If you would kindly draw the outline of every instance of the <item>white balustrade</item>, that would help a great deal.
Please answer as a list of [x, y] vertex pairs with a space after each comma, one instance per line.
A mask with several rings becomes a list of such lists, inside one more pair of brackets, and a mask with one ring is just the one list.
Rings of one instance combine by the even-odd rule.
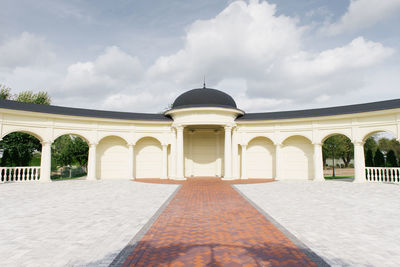
[[40, 168], [39, 166], [35, 166], [33, 167], [0, 167], [0, 183], [13, 182], [38, 181], [40, 177]]
[[396, 183], [400, 183], [400, 168], [379, 167], [365, 167], [366, 175], [366, 180], [370, 182], [381, 182]]

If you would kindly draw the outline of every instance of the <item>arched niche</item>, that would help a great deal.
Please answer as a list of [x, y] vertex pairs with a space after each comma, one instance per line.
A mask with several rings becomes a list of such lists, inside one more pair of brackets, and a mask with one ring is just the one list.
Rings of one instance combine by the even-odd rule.
[[282, 179], [291, 180], [309, 180], [313, 179], [313, 147], [310, 140], [303, 136], [297, 135], [286, 138], [282, 145], [281, 161], [282, 175]]
[[97, 146], [96, 160], [97, 162], [97, 177], [101, 179], [128, 179], [128, 163], [129, 157], [127, 144], [125, 140], [118, 136], [108, 136], [103, 138], [102, 138]]
[[250, 178], [273, 178], [275, 173], [274, 169], [275, 163], [275, 147], [272, 141], [265, 137], [255, 137], [249, 141], [248, 146], [247, 144], [246, 158], [247, 176]]
[[162, 174], [162, 150], [161, 143], [156, 139], [152, 137], [144, 137], [137, 141], [135, 148], [135, 178], [161, 178]]

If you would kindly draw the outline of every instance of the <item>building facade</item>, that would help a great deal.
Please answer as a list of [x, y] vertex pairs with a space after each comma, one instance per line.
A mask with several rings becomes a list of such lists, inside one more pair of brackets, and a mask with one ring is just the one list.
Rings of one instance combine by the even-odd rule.
[[355, 182], [365, 182], [365, 170], [363, 144], [368, 137], [375, 133], [383, 131], [391, 133], [400, 141], [400, 99], [346, 106], [305, 110], [276, 112], [250, 113], [238, 109], [233, 98], [224, 92], [215, 89], [201, 88], [187, 91], [178, 97], [173, 104], [172, 108], [163, 114], [155, 114], [103, 111], [31, 104], [5, 100], [0, 100], [0, 128], [1, 138], [12, 132], [26, 132], [41, 140], [42, 146], [40, 181], [50, 181], [51, 145], [56, 138], [65, 134], [78, 135], [89, 143], [88, 179], [124, 179], [145, 178], [184, 179], [188, 177], [209, 176], [221, 177], [226, 179], [271, 178], [279, 180], [323, 180], [322, 143], [329, 137], [336, 134], [344, 134], [354, 143]]

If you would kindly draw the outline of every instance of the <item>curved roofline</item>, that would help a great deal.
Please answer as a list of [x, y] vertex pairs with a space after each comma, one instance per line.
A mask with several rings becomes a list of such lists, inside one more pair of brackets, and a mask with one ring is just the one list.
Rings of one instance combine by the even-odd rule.
[[191, 89], [179, 95], [174, 101], [172, 105], [172, 109], [177, 109], [191, 107], [201, 107], [199, 106], [210, 107], [212, 106], [217, 107], [228, 107], [232, 109], [237, 109], [237, 105], [235, 101], [232, 96], [223, 91], [213, 88], [208, 88], [204, 87], [202, 88], [197, 88]]
[[252, 113], [246, 113], [242, 116], [235, 119], [238, 121], [246, 121], [267, 120], [290, 119], [303, 118], [342, 115], [356, 113], [360, 113], [393, 109], [400, 108], [400, 99], [392, 99], [394, 100], [389, 100], [359, 104], [339, 106], [325, 108], [321, 108], [302, 110], [284, 111], [274, 112]]
[[46, 105], [27, 103], [9, 100], [0, 99], [0, 108], [16, 110], [35, 112], [51, 114], [62, 115], [74, 116], [87, 117], [102, 118], [113, 119], [132, 120], [155, 121], [172, 121], [172, 119], [166, 116], [162, 113], [159, 114], [143, 113], [119, 112], [115, 111], [98, 110], [78, 108], [67, 107], [50, 105]]
[[[328, 116], [352, 114], [353, 113], [360, 113], [385, 110], [400, 108], [400, 99], [389, 100], [359, 104], [322, 108], [301, 110], [255, 113], [244, 113], [244, 115], [237, 117], [235, 121], [247, 121], [289, 119], [304, 118]], [[158, 114], [152, 113], [137, 113], [97, 110], [48, 105], [25, 103], [16, 101], [0, 99], [0, 108], [7, 109], [61, 115], [88, 117], [113, 119], [132, 120], [155, 121], [172, 121], [171, 118], [163, 113]], [[188, 105], [166, 111], [168, 112], [177, 109], [205, 107], [204, 105]], [[234, 109], [231, 107], [222, 105], [217, 107], [221, 108]], [[216, 107], [216, 106], [212, 104], [206, 107]], [[239, 109], [235, 109], [241, 112], [244, 112]]]
[[223, 108], [233, 110], [235, 110], [242, 113], [246, 113], [242, 110], [237, 108], [233, 108], [232, 106], [226, 105], [208, 104], [190, 104], [192, 105], [187, 105], [179, 106], [175, 108], [172, 108], [163, 113], [165, 114], [170, 112], [170, 111], [186, 109], [191, 108]]

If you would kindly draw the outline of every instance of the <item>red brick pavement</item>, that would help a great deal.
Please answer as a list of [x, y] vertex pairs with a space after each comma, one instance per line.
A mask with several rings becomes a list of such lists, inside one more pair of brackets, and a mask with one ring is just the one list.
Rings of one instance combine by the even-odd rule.
[[223, 182], [218, 179], [203, 179], [194, 178], [182, 183], [182, 187], [125, 261], [123, 266], [235, 266], [315, 266], [317, 265], [247, 201], [231, 187], [230, 182]]

